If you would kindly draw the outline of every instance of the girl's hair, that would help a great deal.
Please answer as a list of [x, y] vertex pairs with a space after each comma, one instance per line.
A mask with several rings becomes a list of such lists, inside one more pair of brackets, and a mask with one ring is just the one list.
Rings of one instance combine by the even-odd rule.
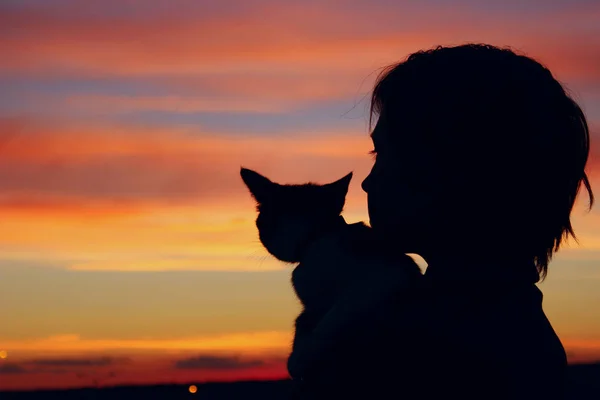
[[[510, 49], [483, 44], [468, 44], [454, 47], [440, 47], [412, 54], [404, 61], [387, 67], [378, 77], [371, 98], [370, 126], [375, 115], [383, 125], [391, 143], [398, 139], [419, 147], [433, 157], [436, 177], [452, 187], [446, 203], [455, 210], [466, 230], [486, 230], [471, 236], [484, 237], [526, 253], [535, 262], [539, 275], [543, 280], [553, 254], [569, 236], [577, 240], [569, 218], [582, 182], [588, 192], [590, 210], [594, 200], [592, 189], [585, 170], [590, 148], [589, 130], [584, 113], [547, 68], [529, 57], [517, 54]], [[478, 216], [471, 221], [463, 220], [466, 214]], [[461, 209], [469, 212], [460, 214]]]

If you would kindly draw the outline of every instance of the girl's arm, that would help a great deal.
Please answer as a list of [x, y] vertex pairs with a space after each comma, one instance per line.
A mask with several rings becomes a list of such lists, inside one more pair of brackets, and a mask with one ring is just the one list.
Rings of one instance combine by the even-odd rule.
[[330, 310], [321, 320], [311, 332], [297, 332], [294, 342], [294, 348], [288, 361], [288, 370], [293, 378], [302, 377], [313, 364], [327, 355], [329, 349], [333, 348], [335, 343], [346, 334], [354, 332], [353, 326], [367, 324], [377, 329], [379, 319], [392, 317], [381, 312], [383, 308], [389, 307], [399, 293], [405, 292], [415, 282], [414, 261], [407, 256], [406, 267], [400, 265], [377, 265], [382, 262], [375, 261], [366, 266], [364, 274], [344, 291]]

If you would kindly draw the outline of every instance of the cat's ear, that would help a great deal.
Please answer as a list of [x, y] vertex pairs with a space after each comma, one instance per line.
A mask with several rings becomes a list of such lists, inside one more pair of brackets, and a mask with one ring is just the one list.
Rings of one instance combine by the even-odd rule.
[[342, 212], [345, 202], [346, 197], [351, 179], [352, 179], [353, 174], [352, 172], [337, 181], [324, 185], [324, 187], [328, 192], [327, 196], [330, 200], [338, 213]]
[[336, 181], [323, 186], [327, 192], [327, 197], [331, 203], [337, 213], [341, 213], [344, 209], [344, 205], [346, 202], [346, 196], [348, 193], [348, 188], [352, 179], [352, 171], [349, 174], [342, 178]]
[[353, 176], [353, 172], [351, 172], [342, 178], [334, 182], [324, 185], [324, 186], [340, 195], [341, 196], [345, 197], [348, 191], [349, 185], [351, 180]]
[[273, 183], [267, 178], [254, 171], [241, 167], [240, 174], [245, 184], [248, 188], [250, 192], [257, 202], [261, 203], [266, 199], [268, 195], [277, 184]]

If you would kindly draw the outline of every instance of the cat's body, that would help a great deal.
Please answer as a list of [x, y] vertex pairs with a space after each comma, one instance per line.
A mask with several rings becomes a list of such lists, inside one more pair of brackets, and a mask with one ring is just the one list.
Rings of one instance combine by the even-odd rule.
[[[412, 264], [412, 259], [404, 255], [399, 255], [388, 250], [376, 240], [370, 228], [361, 222], [349, 224], [340, 216], [338, 222], [332, 227], [322, 230], [320, 235], [315, 235], [313, 246], [320, 246], [319, 250], [308, 248], [318, 255], [309, 259], [303, 258], [293, 271], [291, 280], [296, 294], [304, 306], [306, 314], [310, 314], [310, 318], [303, 316], [304, 321], [312, 320], [316, 322], [332, 307], [340, 295], [350, 286], [358, 282], [368, 274], [386, 269], [400, 266], [405, 269], [407, 261]], [[418, 267], [415, 263], [413, 272], [420, 274]], [[370, 270], [366, 271], [367, 266]]]
[[384, 293], [398, 275], [397, 271], [407, 272], [407, 276], [420, 276], [421, 272], [417, 264], [408, 256], [384, 245], [375, 238], [371, 229], [363, 223], [347, 224], [341, 215], [352, 173], [331, 184], [321, 185], [310, 183], [299, 185], [282, 185], [272, 182], [256, 172], [242, 168], [241, 176], [257, 203], [258, 216], [256, 222], [261, 242], [270, 253], [281, 261], [298, 264], [292, 273], [292, 285], [304, 308], [296, 320], [292, 355], [304, 338], [308, 338], [314, 329], [342, 295], [348, 296], [350, 290], [354, 305], [369, 304], [370, 299], [377, 297], [378, 286]]

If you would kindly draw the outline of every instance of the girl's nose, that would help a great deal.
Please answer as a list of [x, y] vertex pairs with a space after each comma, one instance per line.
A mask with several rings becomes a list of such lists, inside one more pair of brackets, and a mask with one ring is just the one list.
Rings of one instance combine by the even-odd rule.
[[371, 174], [369, 174], [363, 181], [361, 184], [361, 188], [362, 188], [364, 192], [368, 193], [370, 185], [371, 178]]

